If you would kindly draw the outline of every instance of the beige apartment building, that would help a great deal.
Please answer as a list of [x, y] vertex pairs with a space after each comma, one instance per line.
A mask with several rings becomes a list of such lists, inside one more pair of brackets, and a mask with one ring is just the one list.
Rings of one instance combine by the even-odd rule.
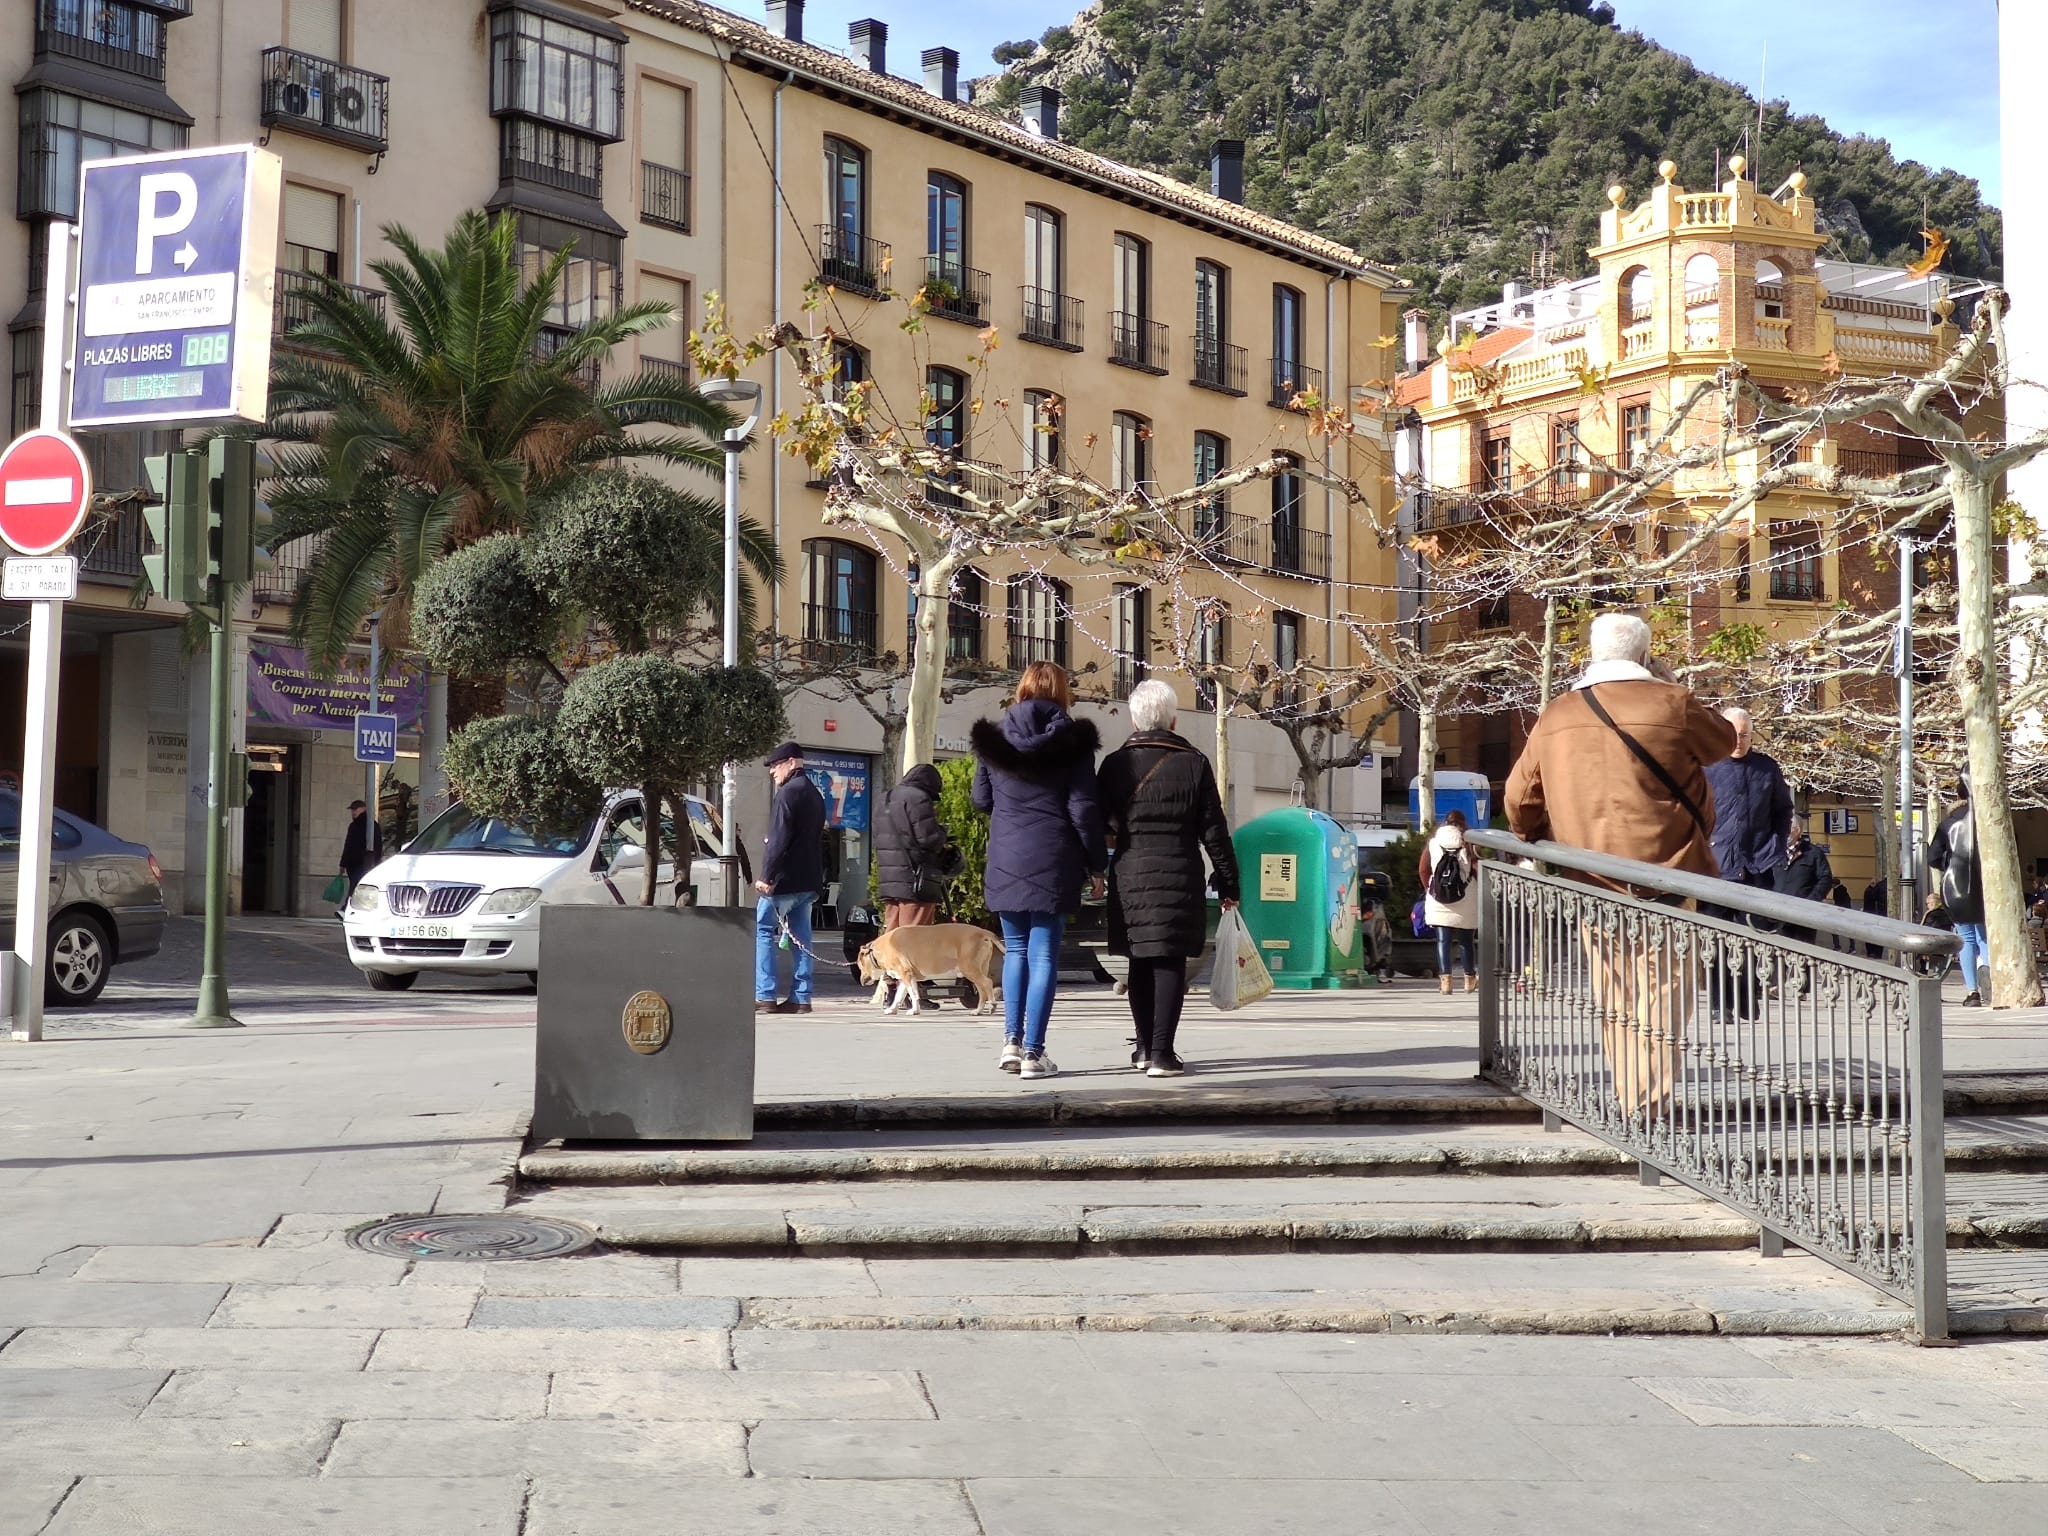
[[[890, 73], [884, 24], [857, 23], [844, 51], [803, 42], [801, 4], [772, 3], [768, 25], [669, 0], [30, 0], [0, 31], [19, 70], [16, 214], [0, 233], [0, 313], [9, 318], [12, 423], [33, 423], [47, 286], [40, 255], [48, 221], [75, 217], [77, 163], [97, 156], [219, 143], [261, 142], [284, 161], [277, 346], [316, 273], [375, 292], [387, 224], [434, 243], [464, 207], [511, 213], [534, 262], [573, 242], [574, 259], [554, 316], [566, 328], [620, 303], [659, 298], [694, 318], [715, 290], [742, 331], [791, 322], [844, 335], [846, 364], [897, 403], [931, 387], [944, 405], [928, 433], [967, 460], [1022, 466], [1026, 452], [1055, 452], [1108, 484], [1184, 488], [1230, 464], [1284, 450], [1376, 487], [1390, 483], [1376, 415], [1337, 447], [1311, 442], [1293, 398], [1306, 390], [1344, 409], [1371, 402], [1398, 306], [1395, 278], [1347, 250], [1242, 207], [1233, 146], [1221, 145], [1207, 191], [1114, 165], [1060, 142], [1057, 96], [1038, 92], [1020, 125], [966, 103], [950, 49], [925, 49], [923, 85]], [[204, 673], [183, 655], [175, 610], [129, 603], [141, 553], [141, 458], [168, 445], [168, 434], [89, 434], [100, 496], [81, 544], [86, 582], [68, 617], [60, 803], [154, 847], [173, 879], [198, 864], [204, 762], [188, 774], [187, 744], [203, 741]], [[240, 837], [242, 902], [252, 910], [313, 912], [363, 777], [341, 718], [359, 704], [346, 686], [296, 712], [279, 702], [322, 692], [292, 675], [281, 624], [306, 551], [286, 546], [242, 617], [239, 733], [257, 770]], [[1341, 500], [1305, 475], [1247, 489], [1202, 514], [1230, 616], [1204, 653], [1341, 660], [1331, 622], [1391, 588], [1391, 557], [1353, 534]], [[1141, 581], [1029, 560], [987, 563], [959, 586], [952, 654], [997, 666], [1046, 655], [1074, 666], [1114, 742], [1120, 694], [1161, 656], [1174, 616]], [[821, 520], [823, 496], [805, 465], [757, 443], [747, 454], [746, 509], [776, 531], [790, 574], [761, 607], [790, 642], [901, 650], [910, 597], [896, 553]], [[874, 784], [879, 732], [855, 707], [802, 697], [791, 706], [796, 735], [853, 783]], [[1296, 768], [1280, 735], [1254, 724], [1234, 733], [1239, 815], [1287, 800]], [[410, 729], [426, 686], [408, 678], [405, 754], [381, 786], [386, 821], [437, 808], [432, 746]], [[21, 617], [0, 611], [0, 761], [20, 737]], [[1370, 768], [1330, 776], [1323, 802], [1344, 815], [1377, 806], [1378, 774]], [[940, 280], [943, 297], [914, 339], [900, 328], [907, 275]], [[687, 333], [679, 326], [642, 339], [634, 362], [688, 369]], [[838, 842], [847, 880], [864, 879], [866, 827], [857, 795]], [[941, 721], [942, 750], [959, 750], [970, 719], [1000, 702], [991, 692], [958, 702]], [[760, 365], [772, 407], [796, 404], [794, 370]], [[965, 362], [989, 326], [1002, 338], [985, 372]], [[741, 824], [758, 827], [766, 790], [746, 782]], [[959, 388], [1014, 405], [971, 418]], [[831, 304], [807, 314], [806, 287], [829, 282]], [[1058, 434], [1030, 430], [1033, 408], [1055, 412]]]

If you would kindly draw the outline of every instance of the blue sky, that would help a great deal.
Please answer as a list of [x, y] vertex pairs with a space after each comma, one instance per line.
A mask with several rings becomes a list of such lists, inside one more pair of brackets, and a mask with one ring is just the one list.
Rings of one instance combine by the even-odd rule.
[[[1885, 137], [1898, 155], [1976, 175], [1991, 202], [1998, 201], [1996, 0], [1613, 0], [1621, 23], [1692, 59], [1697, 66], [1756, 90], [1760, 65], [1768, 49], [1767, 95], [1826, 118], [1839, 131]], [[964, 73], [990, 72], [990, 49], [999, 41], [1035, 36], [1070, 19], [1079, 6], [1068, 0], [984, 0], [973, 6], [929, 0], [809, 0], [805, 26], [812, 41], [843, 46], [849, 21], [875, 15], [889, 24], [892, 73], [915, 77], [921, 49], [944, 44], [959, 49]], [[759, 0], [725, 0], [744, 14], [762, 15]]]

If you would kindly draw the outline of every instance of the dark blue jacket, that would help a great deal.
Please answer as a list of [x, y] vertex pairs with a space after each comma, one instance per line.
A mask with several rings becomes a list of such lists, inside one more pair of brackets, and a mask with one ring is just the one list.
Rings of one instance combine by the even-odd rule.
[[1078, 910], [1085, 875], [1106, 869], [1107, 857], [1094, 766], [1100, 735], [1092, 722], [1074, 719], [1051, 700], [1034, 699], [1013, 706], [1000, 721], [977, 721], [970, 738], [979, 759], [972, 787], [972, 804], [991, 815], [985, 872], [985, 905], [993, 912], [1071, 913]]
[[821, 892], [826, 885], [822, 839], [827, 816], [823, 797], [805, 772], [793, 773], [778, 789], [773, 800], [769, 830], [766, 836], [761, 880], [771, 886], [773, 894], [782, 896]]
[[1777, 761], [1754, 747], [1742, 757], [1729, 757], [1707, 765], [1704, 772], [1713, 797], [1712, 845], [1723, 879], [1737, 879], [1755, 873], [1774, 877], [1785, 860], [1785, 845], [1793, 810], [1792, 794]]

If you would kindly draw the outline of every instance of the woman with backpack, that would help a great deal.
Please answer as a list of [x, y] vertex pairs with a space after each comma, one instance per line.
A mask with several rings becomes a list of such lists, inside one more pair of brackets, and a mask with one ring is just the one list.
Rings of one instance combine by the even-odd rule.
[[1441, 993], [1453, 993], [1453, 949], [1462, 948], [1467, 992], [1478, 991], [1476, 944], [1478, 921], [1477, 853], [1465, 839], [1466, 817], [1462, 811], [1451, 810], [1422, 851], [1417, 874], [1424, 887], [1425, 920], [1436, 929]]

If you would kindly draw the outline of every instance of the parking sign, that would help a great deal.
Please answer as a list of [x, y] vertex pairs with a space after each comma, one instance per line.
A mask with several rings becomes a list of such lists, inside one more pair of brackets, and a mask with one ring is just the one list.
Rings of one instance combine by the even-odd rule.
[[361, 762], [387, 764], [395, 762], [397, 753], [398, 719], [395, 714], [359, 713], [354, 718], [355, 759]]
[[281, 176], [280, 157], [251, 146], [233, 146], [86, 162], [81, 173], [79, 282], [70, 419], [72, 426], [166, 425], [227, 420], [260, 422], [265, 418]]

